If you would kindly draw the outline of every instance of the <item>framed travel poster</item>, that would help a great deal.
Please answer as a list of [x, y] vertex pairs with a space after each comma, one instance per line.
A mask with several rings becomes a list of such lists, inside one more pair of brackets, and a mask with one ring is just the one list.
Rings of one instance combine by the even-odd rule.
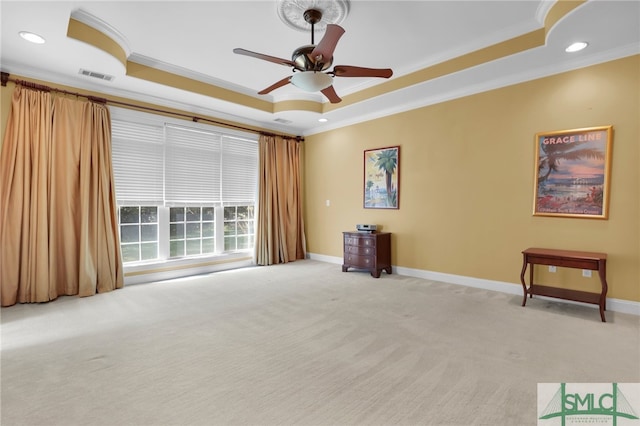
[[608, 219], [609, 184], [611, 159], [612, 126], [595, 127], [542, 133], [537, 133], [535, 137], [536, 148], [534, 190], [534, 216], [548, 216]]
[[393, 209], [399, 209], [399, 146], [388, 147], [368, 150], [364, 150], [364, 208]]

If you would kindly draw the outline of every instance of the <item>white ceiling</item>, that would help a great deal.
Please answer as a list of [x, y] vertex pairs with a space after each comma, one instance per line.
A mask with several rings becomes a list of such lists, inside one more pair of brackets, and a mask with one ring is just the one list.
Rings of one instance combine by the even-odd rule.
[[[276, 1], [1, 1], [0, 5], [1, 21], [0, 66], [4, 72], [74, 87], [185, 110], [198, 115], [208, 115], [293, 134], [306, 135], [458, 97], [631, 55], [640, 53], [640, 1], [591, 0], [569, 13], [549, 32], [545, 45], [438, 78], [414, 84], [323, 113], [329, 122], [319, 124], [320, 113], [304, 111], [285, 111], [273, 113], [128, 76], [122, 63], [104, 51], [66, 36], [71, 14], [91, 17], [116, 35], [129, 60], [270, 101], [298, 100], [327, 101], [321, 94], [306, 93], [290, 84], [264, 96], [256, 95], [258, 91], [291, 74], [290, 67], [235, 54], [231, 51], [237, 47], [289, 60], [295, 48], [310, 43], [310, 34], [292, 29], [279, 20]], [[392, 79], [335, 78], [334, 87], [341, 98], [378, 84], [387, 84], [404, 75], [543, 27], [544, 18], [555, 1], [522, 0], [504, 1], [377, 1], [351, 0], [348, 17], [340, 24], [346, 30], [334, 52], [334, 64], [393, 69]], [[33, 31], [48, 40], [44, 45], [30, 44], [18, 36], [19, 31]], [[579, 53], [567, 54], [563, 48], [577, 40], [589, 41], [589, 47]], [[112, 83], [80, 75], [80, 68], [114, 76]], [[297, 0], [301, 9], [320, 0]], [[316, 33], [316, 44], [324, 34]]]

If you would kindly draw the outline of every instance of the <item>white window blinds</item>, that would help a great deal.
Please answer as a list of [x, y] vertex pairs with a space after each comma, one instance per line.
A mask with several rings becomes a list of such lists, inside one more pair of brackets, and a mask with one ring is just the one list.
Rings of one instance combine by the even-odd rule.
[[209, 204], [221, 202], [221, 174], [220, 170], [221, 150], [221, 135], [217, 133], [168, 125], [166, 131], [167, 154], [166, 159], [166, 201], [170, 203], [205, 203]]
[[164, 131], [162, 126], [128, 122], [120, 120], [112, 120], [112, 159], [116, 189], [116, 194], [119, 204], [125, 204], [162, 205], [164, 198], [163, 190], [164, 144]]
[[245, 204], [246, 202], [255, 201], [257, 192], [258, 160], [258, 154], [257, 143], [254, 141], [228, 136], [223, 137], [221, 162], [222, 168], [222, 198], [226, 204], [232, 204], [236, 203]]
[[257, 196], [258, 166], [258, 151], [257, 136], [218, 128], [197, 123], [192, 126], [184, 125], [178, 120], [169, 121], [164, 117], [116, 108], [112, 112], [112, 150], [117, 199], [119, 204], [162, 205], [176, 205], [221, 204], [230, 205], [255, 203]]

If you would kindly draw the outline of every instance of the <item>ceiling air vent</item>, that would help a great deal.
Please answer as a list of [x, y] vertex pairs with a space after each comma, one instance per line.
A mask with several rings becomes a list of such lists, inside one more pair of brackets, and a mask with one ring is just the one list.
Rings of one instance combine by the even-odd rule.
[[114, 78], [114, 76], [112, 76], [96, 72], [83, 69], [79, 69], [79, 74], [86, 76], [103, 80], [111, 82]]
[[277, 118], [273, 121], [283, 124], [291, 124], [293, 121], [281, 118]]

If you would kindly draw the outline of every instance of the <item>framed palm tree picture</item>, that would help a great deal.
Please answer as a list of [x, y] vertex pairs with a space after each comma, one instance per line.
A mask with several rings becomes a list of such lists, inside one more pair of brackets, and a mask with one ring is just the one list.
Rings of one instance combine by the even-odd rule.
[[399, 146], [381, 148], [366, 150], [364, 152], [364, 208], [399, 209]]
[[535, 140], [536, 148], [534, 190], [534, 216], [550, 216], [608, 219], [609, 185], [611, 160], [612, 126], [595, 127], [542, 133], [536, 133]]

